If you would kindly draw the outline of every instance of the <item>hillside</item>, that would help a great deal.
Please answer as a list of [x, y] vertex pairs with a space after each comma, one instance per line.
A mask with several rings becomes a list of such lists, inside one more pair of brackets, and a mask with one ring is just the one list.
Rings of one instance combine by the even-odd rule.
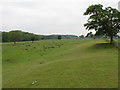
[[[108, 44], [105, 44], [106, 43], [104, 40], [96, 39], [71, 39], [69, 40], [48, 40], [42, 41], [44, 40], [33, 42], [35, 43], [27, 42], [20, 42], [15, 45], [11, 43], [4, 43], [3, 46], [3, 88], [117, 88], [118, 80], [118, 53], [117, 49], [113, 46]], [[34, 84], [31, 84], [35, 81], [38, 81]], [[104, 43], [104, 44], [100, 44], [100, 43]]]

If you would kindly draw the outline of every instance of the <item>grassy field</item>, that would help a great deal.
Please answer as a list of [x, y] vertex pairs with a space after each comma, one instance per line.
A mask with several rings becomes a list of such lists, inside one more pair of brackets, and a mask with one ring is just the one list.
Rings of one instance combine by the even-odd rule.
[[[37, 41], [33, 43], [29, 42], [21, 42], [14, 46], [12, 43], [4, 43], [3, 46], [3, 88], [117, 88], [118, 86], [118, 51], [113, 45], [105, 44], [107, 42], [104, 40], [94, 39], [96, 40], [90, 39], [74, 39], [72, 40], [53, 40]], [[32, 83], [36, 81], [38, 81], [36, 83], [32, 84]], [[100, 44], [100, 43], [104, 43], [104, 44]]]

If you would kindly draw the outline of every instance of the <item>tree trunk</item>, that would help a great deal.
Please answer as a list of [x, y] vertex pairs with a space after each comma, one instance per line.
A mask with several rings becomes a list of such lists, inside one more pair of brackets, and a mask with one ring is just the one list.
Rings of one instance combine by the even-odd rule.
[[113, 44], [113, 36], [110, 36], [110, 44]]

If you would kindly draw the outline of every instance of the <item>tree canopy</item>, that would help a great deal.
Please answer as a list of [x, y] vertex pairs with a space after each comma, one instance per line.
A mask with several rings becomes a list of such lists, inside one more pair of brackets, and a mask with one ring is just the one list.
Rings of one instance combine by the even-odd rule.
[[26, 32], [24, 32], [20, 30], [12, 30], [14, 31], [6, 32], [2, 32], [2, 42], [9, 42], [10, 41], [16, 43], [14, 42], [21, 41], [33, 41], [31, 42], [38, 40], [54, 39], [58, 39], [58, 36], [61, 36], [61, 39], [71, 39], [78, 38], [78, 36], [74, 35], [40, 35], [32, 33]]
[[94, 34], [93, 36], [92, 32], [90, 32], [85, 36], [88, 37], [93, 38]]
[[62, 38], [61, 34], [60, 36], [59, 34], [58, 39], [61, 40]]
[[116, 34], [120, 31], [120, 12], [118, 10], [111, 7], [109, 7], [103, 8], [103, 5], [99, 4], [95, 4], [97, 5], [93, 5], [89, 6], [84, 14], [85, 15], [90, 15], [89, 19], [88, 17], [88, 22], [85, 24], [83, 25], [87, 28], [85, 29], [91, 30], [95, 30], [96, 32], [95, 36], [96, 35], [102, 35], [109, 36], [110, 38], [110, 43], [113, 43], [113, 37], [117, 35]]
[[9, 35], [10, 41], [13, 41], [15, 45], [16, 40], [17, 41], [18, 41], [22, 40], [23, 34], [21, 31], [17, 30], [15, 31], [13, 31], [9, 32]]

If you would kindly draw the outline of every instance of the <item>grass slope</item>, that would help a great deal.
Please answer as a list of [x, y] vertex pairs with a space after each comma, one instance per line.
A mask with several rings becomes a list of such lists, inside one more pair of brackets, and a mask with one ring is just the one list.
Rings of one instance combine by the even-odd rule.
[[[96, 43], [105, 43], [105, 41], [103, 40], [78, 39], [79, 40], [50, 40], [34, 42], [35, 43], [27, 42], [21, 42], [14, 46], [10, 43], [3, 44], [3, 88], [115, 88], [119, 85], [117, 85], [118, 81], [118, 53], [117, 49], [110, 45], [106, 44], [97, 44], [96, 46]], [[37, 82], [33, 86], [32, 83], [34, 81], [37, 80]]]

